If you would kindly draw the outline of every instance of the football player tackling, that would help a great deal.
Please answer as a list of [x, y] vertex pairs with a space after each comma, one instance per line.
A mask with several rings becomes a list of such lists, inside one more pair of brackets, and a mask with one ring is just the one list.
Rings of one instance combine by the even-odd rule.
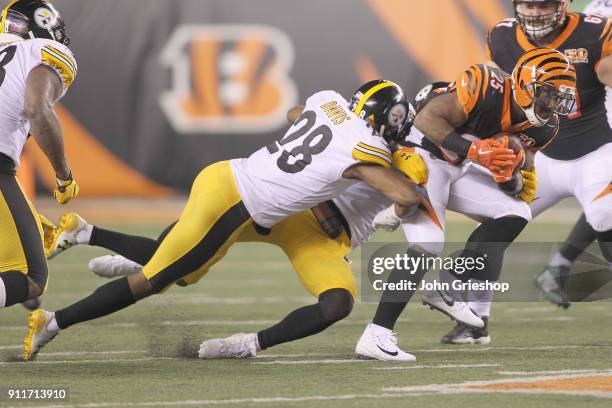
[[0, 308], [5, 308], [40, 296], [46, 289], [48, 274], [42, 239], [42, 227], [36, 211], [23, 192], [15, 176], [23, 147], [28, 137], [32, 135], [50, 162], [56, 174], [57, 188], [54, 193], [56, 200], [63, 205], [78, 194], [78, 187], [73, 178], [64, 153], [63, 140], [59, 122], [53, 109], [54, 105], [66, 92], [74, 80], [77, 70], [75, 59], [67, 46], [69, 42], [61, 16], [51, 4], [42, 0], [19, 0], [11, 3], [0, 13], [0, 236]]
[[[365, 183], [358, 182], [334, 199], [320, 204], [313, 208], [288, 217], [267, 230], [250, 225], [238, 236], [237, 242], [260, 242], [275, 245], [284, 251], [305, 289], [317, 299], [317, 303], [293, 310], [279, 322], [256, 333], [239, 333], [225, 338], [208, 340], [202, 343], [199, 354], [201, 358], [242, 358], [255, 357], [259, 351], [276, 345], [306, 337], [318, 333], [347, 316], [351, 312], [357, 289], [355, 279], [346, 257], [375, 231], [372, 225], [375, 215], [392, 204], [388, 198]], [[76, 214], [70, 213], [61, 217], [59, 226], [46, 248], [52, 257], [75, 245], [84, 244], [103, 247], [119, 254], [104, 256], [92, 259], [89, 266], [94, 273], [108, 278], [133, 274], [149, 261], [172, 226], [168, 227], [156, 240], [143, 237], [127, 235], [88, 224]], [[375, 129], [379, 131], [390, 107], [400, 102], [406, 102], [406, 96], [395, 87], [388, 87], [371, 96], [360, 112], [365, 112], [365, 117], [375, 117]], [[393, 152], [393, 165], [418, 184], [426, 182], [427, 170], [420, 156], [411, 149], [403, 149]], [[383, 138], [391, 144], [402, 140], [412, 125], [414, 114], [411, 106], [409, 116], [402, 130], [392, 127], [381, 133]], [[382, 82], [374, 81], [363, 85], [350, 100], [350, 107], [354, 112], [363, 94]], [[414, 360], [414, 356], [400, 352], [397, 358], [406, 361]], [[194, 283], [182, 280], [176, 283], [182, 287]], [[388, 349], [393, 348], [393, 342], [384, 345]]]
[[[195, 283], [221, 258], [244, 231], [251, 226], [264, 232], [286, 218], [332, 199], [361, 179], [396, 203], [398, 216], [408, 215], [419, 201], [413, 185], [404, 175], [391, 168], [391, 154], [381, 135], [387, 132], [399, 132], [408, 120], [409, 107], [405, 98], [400, 88], [390, 81], [378, 81], [362, 91], [352, 107], [342, 96], [332, 91], [319, 92], [308, 98], [304, 107], [295, 107], [287, 114], [293, 124], [283, 139], [260, 149], [247, 158], [216, 163], [206, 168], [196, 177], [186, 206], [178, 221], [172, 226], [147, 263], [135, 273], [102, 286], [87, 298], [53, 313], [42, 310], [34, 311], [29, 317], [29, 332], [24, 344], [24, 360], [34, 359], [39, 350], [62, 330], [78, 323], [105, 316], [127, 307], [141, 299], [166, 290], [177, 281]], [[366, 116], [368, 103], [379, 93], [390, 96], [385, 104], [384, 117]]]

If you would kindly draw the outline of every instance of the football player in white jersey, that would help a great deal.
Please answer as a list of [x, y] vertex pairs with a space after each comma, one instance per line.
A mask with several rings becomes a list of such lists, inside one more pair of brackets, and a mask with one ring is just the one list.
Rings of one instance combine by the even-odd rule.
[[[596, 232], [591, 225], [587, 222], [586, 215], [583, 213], [559, 250], [554, 253], [545, 269], [536, 277], [535, 283], [541, 291], [544, 297], [562, 308], [567, 309], [570, 305], [570, 300], [564, 290], [566, 280], [570, 273], [572, 264], [588, 246], [594, 242], [597, 237]], [[589, 3], [582, 13], [589, 15], [598, 15], [608, 18], [612, 18], [612, 0], [594, 0]], [[612, 129], [612, 88], [606, 85], [605, 106], [609, 125]]]
[[51, 4], [42, 0], [18, 0], [5, 7], [0, 14], [0, 309], [40, 296], [46, 290], [48, 271], [43, 249], [42, 228], [36, 211], [23, 192], [15, 176], [23, 147], [30, 135], [34, 137], [56, 172], [58, 187], [53, 194], [62, 205], [78, 194], [78, 187], [73, 178], [64, 153], [62, 133], [53, 106], [66, 92], [74, 80], [77, 70], [75, 59], [67, 46], [69, 42], [61, 16]]
[[[201, 344], [200, 358], [242, 358], [255, 357], [259, 350], [302, 338], [318, 333], [349, 315], [357, 293], [356, 283], [347, 258], [351, 250], [359, 246], [375, 232], [373, 221], [377, 213], [389, 207], [392, 203], [388, 198], [365, 183], [356, 183], [335, 199], [322, 203], [310, 210], [289, 216], [268, 230], [263, 230], [252, 225], [246, 228], [237, 238], [237, 242], [259, 242], [275, 245], [284, 251], [303, 285], [319, 302], [292, 311], [282, 321], [256, 333], [239, 333], [225, 338], [207, 340]], [[139, 271], [149, 260], [172, 227], [167, 227], [157, 240], [139, 236], [132, 236], [90, 225], [73, 212], [63, 216], [53, 239], [49, 240], [48, 250], [52, 257], [75, 245], [82, 244], [103, 247], [121, 255], [107, 255], [92, 259], [88, 267], [97, 275], [108, 278], [130, 275]], [[418, 184], [424, 183], [427, 178], [427, 169], [421, 157], [411, 148], [403, 148], [393, 153], [393, 165]], [[395, 350], [396, 342], [391, 335], [381, 340], [381, 346], [386, 350]], [[397, 349], [396, 361], [414, 361], [414, 356]], [[178, 281], [177, 285], [186, 286], [195, 282]]]
[[[382, 137], [401, 131], [408, 120], [409, 106], [402, 89], [392, 82], [381, 80], [368, 83], [356, 93], [351, 105], [335, 91], [323, 91], [312, 95], [303, 106], [293, 108], [287, 115], [292, 125], [283, 139], [260, 149], [247, 158], [215, 163], [207, 167], [196, 177], [186, 206], [178, 221], [173, 225], [148, 262], [136, 273], [101, 286], [93, 294], [74, 304], [53, 313], [40, 310], [31, 313], [28, 321], [29, 331], [24, 343], [24, 360], [33, 360], [41, 348], [63, 330], [74, 324], [105, 316], [127, 307], [141, 299], [166, 290], [179, 280], [188, 284], [196, 282], [223, 256], [244, 230], [250, 226], [263, 230], [270, 228], [292, 214], [296, 214], [336, 197], [361, 179], [396, 203], [397, 216], [406, 215], [415, 209], [418, 199], [413, 183], [391, 166], [391, 154]], [[257, 338], [251, 338], [252, 343], [258, 350]], [[369, 109], [374, 104], [378, 109]]]

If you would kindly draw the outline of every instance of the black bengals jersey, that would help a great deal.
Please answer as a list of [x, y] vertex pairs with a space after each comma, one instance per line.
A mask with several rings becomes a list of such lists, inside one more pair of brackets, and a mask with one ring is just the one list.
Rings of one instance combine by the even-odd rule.
[[[574, 65], [577, 72], [577, 97], [574, 112], [562, 121], [557, 137], [542, 151], [548, 156], [555, 159], [566, 160], [576, 159], [596, 149], [606, 143], [612, 142], [612, 131], [608, 123], [605, 105], [605, 87], [599, 80], [595, 71], [597, 63], [606, 56], [612, 54], [612, 27], [608, 20], [599, 16], [590, 16], [578, 13], [569, 13], [566, 26], [556, 39], [545, 47], [560, 50]], [[487, 41], [487, 52], [490, 59], [502, 69], [511, 72], [522, 54], [536, 46], [530, 43], [515, 19], [506, 19], [489, 31]]]
[[[524, 133], [529, 140], [529, 144], [535, 148], [541, 148], [547, 145], [556, 134], [556, 129], [536, 129], [527, 121], [518, 121], [513, 118], [511, 113], [512, 99], [512, 77], [499, 68], [481, 64], [472, 66], [458, 76], [455, 82], [438, 82], [431, 84], [424, 88], [417, 94], [414, 104], [417, 114], [430, 100], [442, 94], [455, 93], [466, 114], [467, 122], [455, 131], [461, 134], [470, 134], [481, 139], [489, 138], [502, 131], [517, 133]], [[437, 146], [425, 137], [421, 142], [422, 147], [439, 157], [454, 163], [460, 162], [462, 158]]]

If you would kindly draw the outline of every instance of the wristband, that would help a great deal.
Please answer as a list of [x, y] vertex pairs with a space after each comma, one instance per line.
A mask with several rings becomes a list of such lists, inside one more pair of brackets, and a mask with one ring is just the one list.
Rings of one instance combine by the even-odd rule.
[[453, 131], [447, 135], [441, 143], [441, 147], [448, 150], [456, 153], [463, 156], [467, 156], [471, 146], [471, 142], [465, 139], [459, 134], [455, 131]]

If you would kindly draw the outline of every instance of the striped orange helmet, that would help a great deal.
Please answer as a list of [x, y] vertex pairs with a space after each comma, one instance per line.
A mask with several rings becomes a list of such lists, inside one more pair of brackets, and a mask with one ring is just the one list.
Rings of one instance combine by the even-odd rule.
[[512, 74], [513, 80], [514, 100], [522, 108], [531, 124], [539, 127], [543, 126], [556, 127], [559, 123], [559, 116], [565, 116], [571, 113], [576, 99], [576, 71], [574, 67], [565, 56], [556, 50], [545, 48], [535, 48], [523, 54], [516, 64]]

